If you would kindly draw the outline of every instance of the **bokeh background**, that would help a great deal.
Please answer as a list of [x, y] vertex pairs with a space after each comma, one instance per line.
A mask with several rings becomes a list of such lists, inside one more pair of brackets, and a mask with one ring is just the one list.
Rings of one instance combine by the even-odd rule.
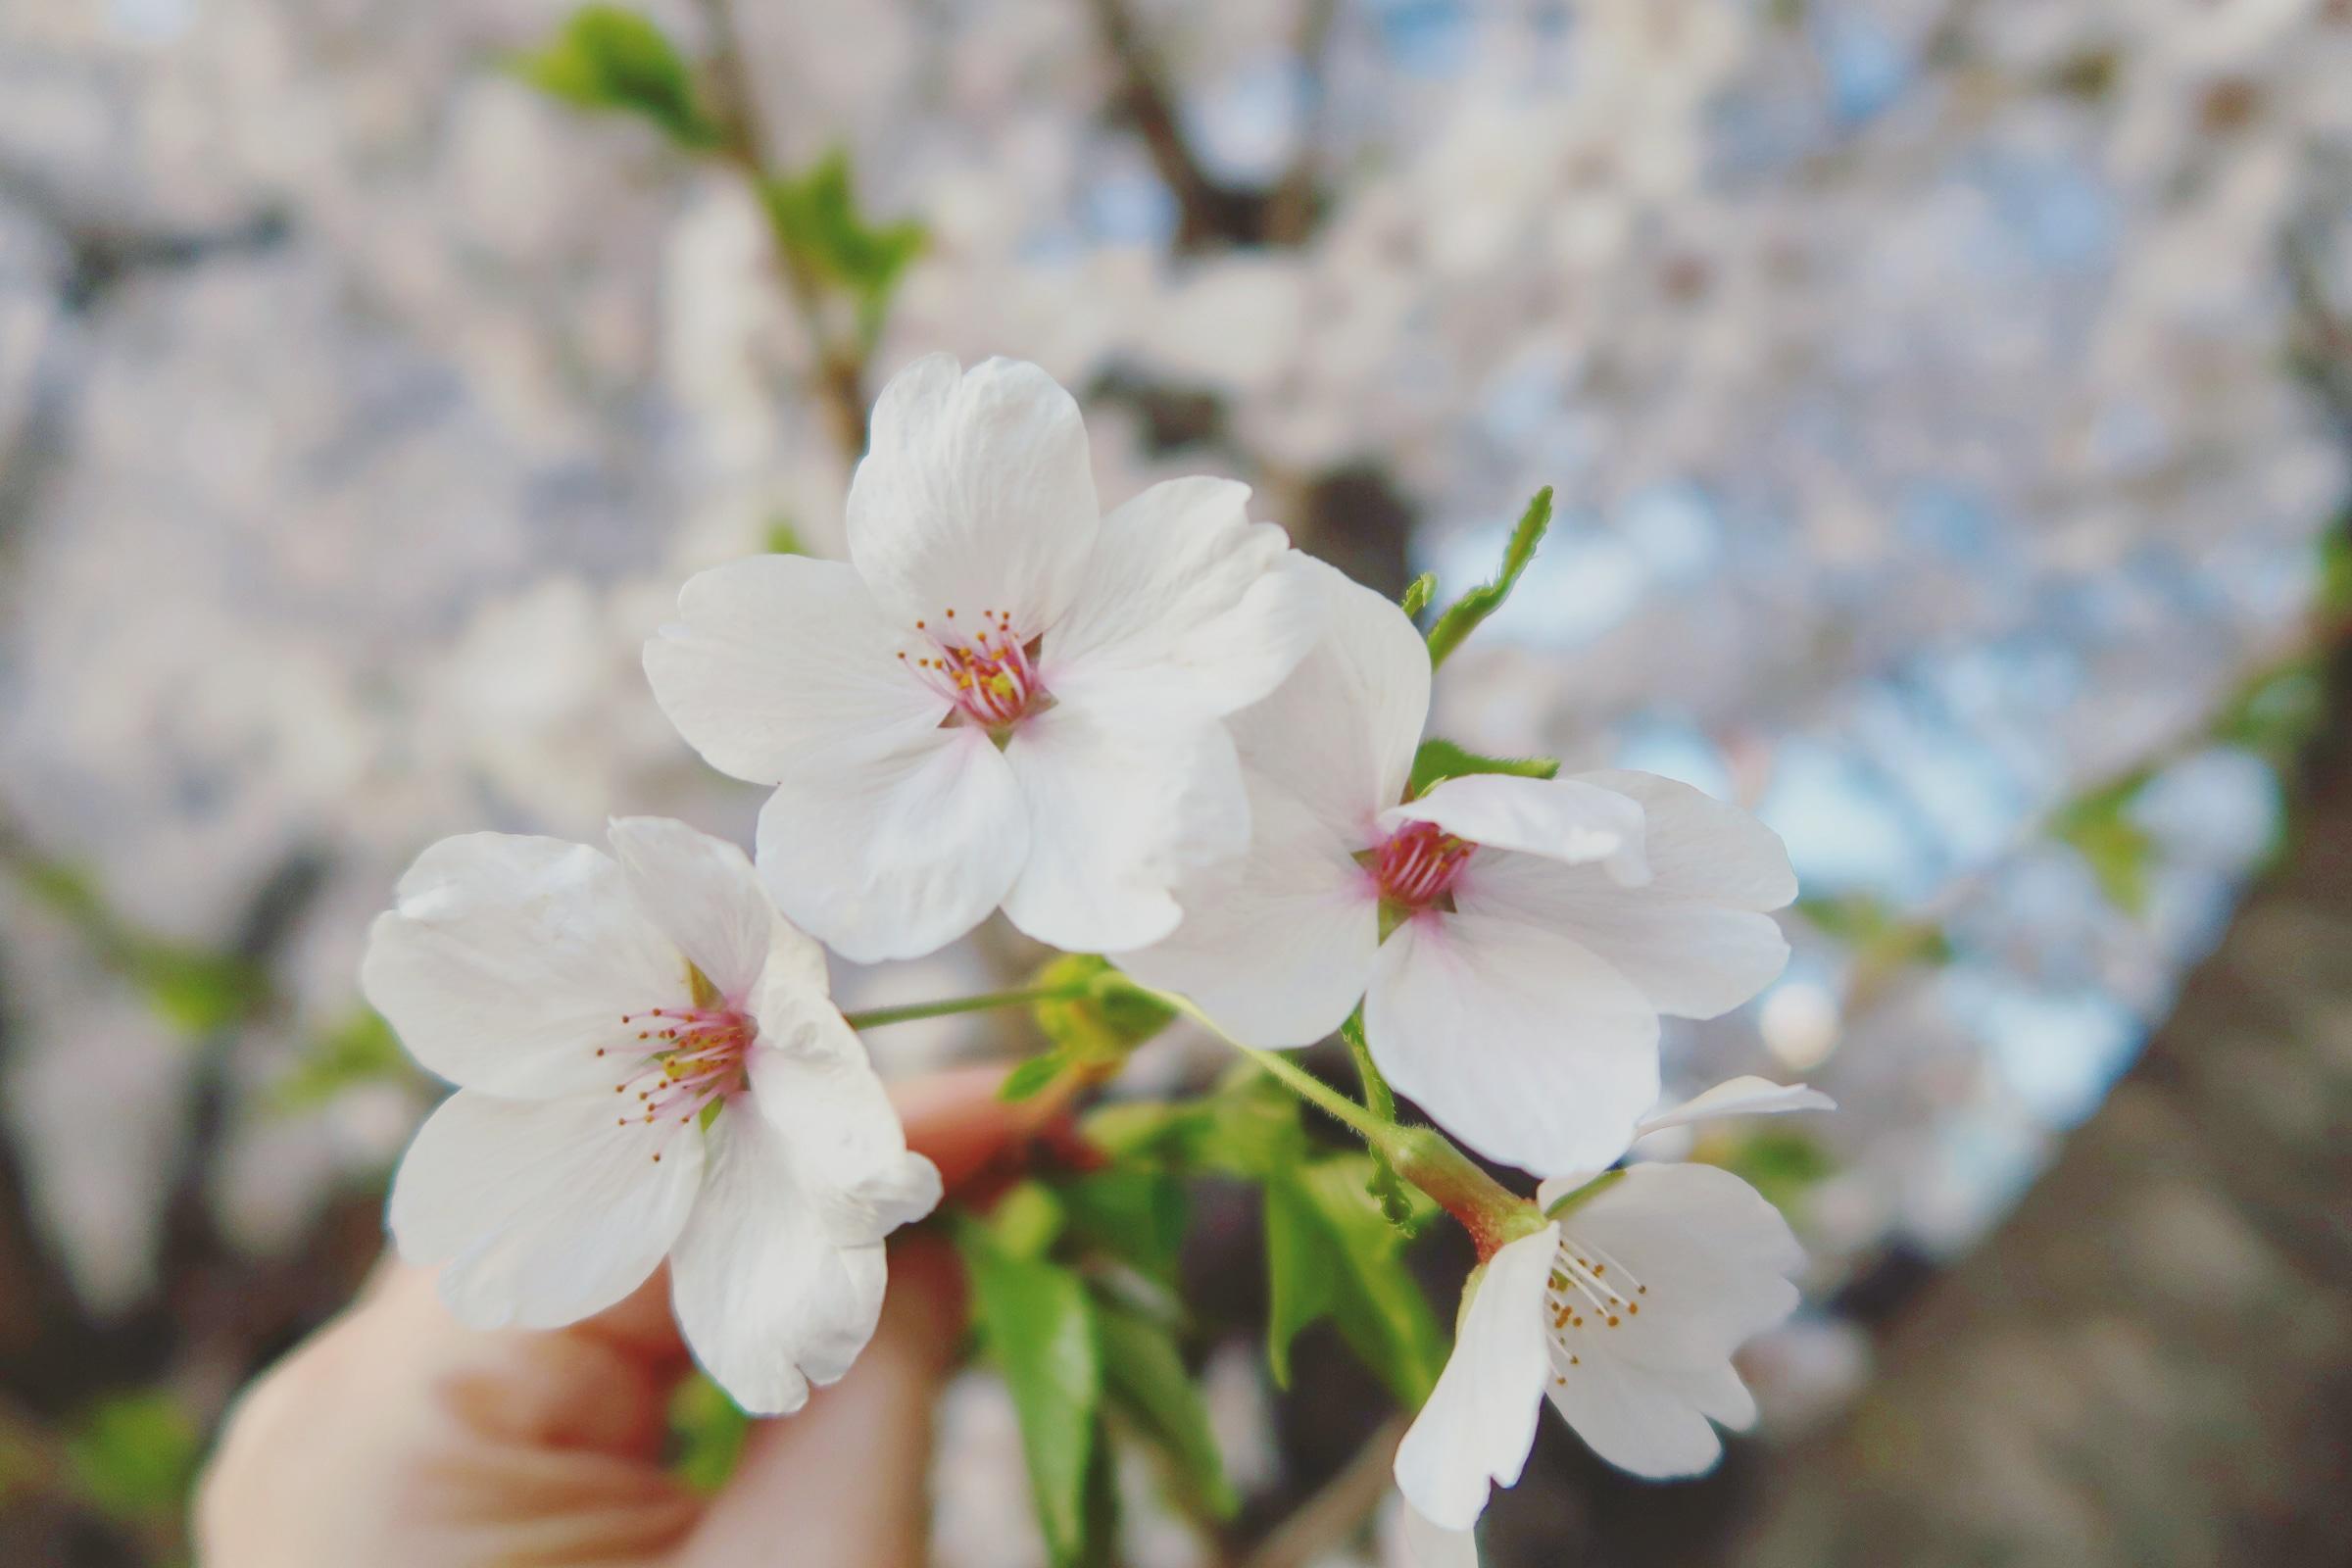
[[[584, 112], [557, 0], [0, 0], [0, 1561], [106, 1565], [184, 1561], [178, 1498], [230, 1392], [346, 1298], [375, 1252], [385, 1174], [431, 1097], [356, 996], [364, 926], [419, 847], [479, 825], [595, 838], [609, 810], [668, 812], [746, 839], [759, 796], [704, 769], [653, 708], [636, 654], [688, 572], [767, 547], [835, 553], [865, 403], [892, 369], [925, 351], [1033, 358], [1081, 394], [1106, 498], [1190, 470], [1238, 473], [1299, 542], [1390, 592], [1425, 568], [1450, 593], [1485, 575], [1527, 494], [1555, 484], [1562, 517], [1517, 597], [1441, 678], [1439, 726], [1479, 749], [1652, 768], [1752, 806], [1787, 838], [1805, 885], [1788, 974], [1752, 1006], [1668, 1040], [1670, 1083], [1752, 1070], [1828, 1087], [1843, 1111], [1701, 1144], [1788, 1205], [1813, 1254], [1806, 1312], [1744, 1358], [1765, 1420], [1709, 1482], [1662, 1490], [1611, 1477], [1547, 1421], [1529, 1482], [1494, 1509], [1497, 1563], [2338, 1563], [2351, 1554], [2352, 821], [2328, 667], [2352, 612], [2343, 524], [2352, 435], [2352, 6], [2341, 0], [889, 0], [857, 5], [647, 2], [721, 113], [722, 136], [689, 149], [646, 115]], [[1266, 1382], [1250, 1209], [1211, 1199], [1191, 1242], [1208, 1391], [1246, 1511], [1209, 1540], [1131, 1485], [1128, 1560], [1144, 1568], [1332, 1568], [1381, 1562], [1382, 1396], [1335, 1344], [1305, 1343], [1291, 1392]], [[1040, 1564], [1003, 1388], [977, 1370], [951, 1388], [937, 1466], [941, 1568]], [[1039, 957], [997, 928], [929, 961], [839, 976], [859, 1005], [1004, 984]], [[876, 1034], [887, 1072], [1033, 1045], [984, 1019]], [[1215, 1056], [1172, 1039], [1137, 1060], [1140, 1087], [1198, 1082]], [[762, 206], [744, 170], [757, 157], [786, 193]]]

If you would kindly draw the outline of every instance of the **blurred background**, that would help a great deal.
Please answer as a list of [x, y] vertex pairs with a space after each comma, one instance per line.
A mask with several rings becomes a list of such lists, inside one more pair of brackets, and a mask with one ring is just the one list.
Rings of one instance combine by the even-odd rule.
[[[2352, 4], [2334, 0], [879, 0], [858, 7], [645, 0], [711, 112], [702, 119], [560, 0], [0, 0], [0, 1562], [113, 1566], [185, 1561], [179, 1498], [231, 1391], [343, 1301], [376, 1252], [387, 1171], [434, 1095], [356, 995], [364, 928], [418, 848], [481, 825], [595, 839], [610, 810], [668, 812], [746, 841], [760, 794], [704, 769], [653, 707], [636, 653], [690, 571], [765, 548], [839, 553], [842, 495], [881, 380], [922, 352], [1029, 357], [1081, 394], [1106, 500], [1183, 471], [1236, 472], [1300, 543], [1391, 593], [1427, 568], [1448, 596], [1487, 574], [1525, 497], [1555, 484], [1562, 515], [1519, 594], [1441, 678], [1437, 725], [1478, 749], [1656, 769], [1753, 807], [1786, 837], [1804, 883], [1787, 977], [1736, 1015], [1669, 1036], [1671, 1086], [1751, 1071], [1827, 1087], [1843, 1110], [1669, 1151], [1729, 1163], [1788, 1207], [1813, 1254], [1805, 1312], [1743, 1358], [1765, 1417], [1709, 1481], [1663, 1489], [1613, 1477], [1548, 1418], [1528, 1482], [1490, 1514], [1494, 1564], [2336, 1563], [2352, 1559], [2352, 783], [2329, 663], [2352, 620], [2352, 557], [2341, 544], [2352, 444]], [[1130, 1482], [1125, 1560], [1147, 1568], [1337, 1568], [1383, 1562], [1384, 1395], [1328, 1335], [1303, 1340], [1288, 1393], [1266, 1379], [1254, 1209], [1208, 1193], [1187, 1243], [1204, 1383], [1243, 1513], [1205, 1534]], [[936, 1469], [941, 1568], [1042, 1565], [1003, 1386], [976, 1370], [951, 1388]], [[1003, 984], [1040, 959], [998, 925], [930, 961], [838, 976], [861, 1006]], [[967, 1018], [875, 1034], [886, 1072], [1036, 1047], [1014, 1027]], [[1201, 1082], [1215, 1054], [1173, 1037], [1138, 1056], [1134, 1087]], [[1449, 1293], [1462, 1259], [1435, 1243], [1428, 1283]]]

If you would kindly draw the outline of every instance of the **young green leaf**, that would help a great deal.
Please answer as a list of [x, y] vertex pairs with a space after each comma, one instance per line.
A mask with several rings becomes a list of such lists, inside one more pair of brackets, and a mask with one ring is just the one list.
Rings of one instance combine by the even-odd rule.
[[1408, 795], [1417, 798], [1443, 779], [1478, 774], [1495, 774], [1546, 780], [1556, 776], [1561, 765], [1555, 759], [1542, 758], [1507, 759], [1475, 754], [1449, 741], [1434, 738], [1423, 741], [1416, 752], [1409, 778]]
[[346, 1089], [363, 1084], [402, 1079], [410, 1073], [409, 1061], [389, 1024], [371, 1008], [362, 1007], [317, 1040], [284, 1077], [277, 1081], [270, 1100], [272, 1109], [289, 1114], [322, 1105]]
[[668, 1414], [671, 1470], [688, 1489], [703, 1496], [715, 1494], [733, 1474], [750, 1431], [751, 1419], [710, 1378], [697, 1370], [688, 1374], [671, 1396]]
[[2128, 776], [2069, 803], [2052, 817], [2051, 833], [2082, 856], [2109, 901], [2127, 914], [2136, 915], [2144, 912], [2155, 847], [2154, 840], [2131, 813], [2133, 806], [2149, 775], [2143, 770], [2135, 770]]
[[1043, 1091], [1057, 1078], [1070, 1061], [1067, 1053], [1054, 1051], [1025, 1059], [1015, 1066], [999, 1086], [998, 1098], [1004, 1102], [1016, 1102], [1030, 1099]]
[[1124, 1261], [1146, 1277], [1173, 1290], [1190, 1207], [1183, 1183], [1171, 1173], [1135, 1166], [1118, 1166], [1086, 1174], [1058, 1189], [1072, 1235]]
[[1426, 609], [1434, 594], [1437, 584], [1435, 573], [1425, 571], [1408, 584], [1400, 600], [1400, 606], [1407, 616], [1417, 619]]
[[180, 1508], [203, 1448], [203, 1435], [181, 1403], [168, 1393], [150, 1392], [115, 1396], [94, 1405], [75, 1426], [66, 1444], [66, 1460], [78, 1487], [103, 1513], [132, 1524], [172, 1518]]
[[1172, 1007], [1136, 984], [1100, 956], [1066, 955], [1043, 966], [1032, 983], [1039, 988], [1077, 994], [1034, 1004], [1033, 1014], [1042, 1032], [1064, 1054], [1078, 1061], [1116, 1060], [1165, 1028], [1176, 1016]]
[[1509, 537], [1500, 570], [1493, 581], [1470, 590], [1445, 611], [1427, 636], [1432, 665], [1441, 664], [1474, 629], [1502, 606], [1526, 569], [1550, 523], [1552, 512], [1552, 489], [1546, 485], [1532, 498]]
[[909, 220], [873, 223], [858, 209], [849, 155], [838, 147], [801, 173], [775, 176], [763, 182], [760, 193], [778, 242], [804, 272], [848, 294], [857, 305], [861, 334], [869, 340], [878, 333], [883, 312], [906, 267], [921, 253], [929, 237], [922, 223]]
[[1238, 1497], [1229, 1482], [1199, 1388], [1188, 1371], [1173, 1336], [1164, 1325], [1108, 1302], [1097, 1303], [1107, 1391], [1113, 1404], [1165, 1454], [1182, 1483], [1211, 1516], [1230, 1519], [1238, 1509]]
[[1278, 1386], [1288, 1387], [1291, 1344], [1300, 1330], [1328, 1315], [1360, 1358], [1382, 1378], [1401, 1403], [1415, 1407], [1427, 1396], [1446, 1356], [1444, 1335], [1424, 1297], [1400, 1260], [1404, 1237], [1386, 1218], [1368, 1191], [1374, 1167], [1368, 1155], [1348, 1153], [1307, 1162], [1266, 1178], [1265, 1224], [1270, 1283], [1268, 1359]]
[[716, 146], [721, 138], [717, 125], [700, 105], [686, 64], [656, 24], [632, 11], [610, 5], [588, 5], [575, 12], [544, 48], [514, 61], [514, 74], [552, 96], [589, 111], [632, 113], [651, 122], [680, 147], [699, 152]]
[[1014, 1403], [1041, 1527], [1055, 1568], [1083, 1563], [1089, 1551], [1090, 1488], [1098, 1459], [1102, 1384], [1102, 1347], [1092, 1298], [1077, 1273], [1046, 1259], [1011, 1255], [983, 1225], [964, 1224], [956, 1233], [970, 1279], [974, 1328], [983, 1350], [1004, 1378]]

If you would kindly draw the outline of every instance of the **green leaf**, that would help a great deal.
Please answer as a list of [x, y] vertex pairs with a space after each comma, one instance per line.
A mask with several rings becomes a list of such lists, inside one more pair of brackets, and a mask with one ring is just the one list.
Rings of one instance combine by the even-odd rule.
[[1435, 573], [1425, 571], [1408, 584], [1400, 600], [1400, 605], [1406, 616], [1417, 619], [1427, 608], [1436, 590], [1437, 580]]
[[1041, 1031], [1060, 1051], [1081, 1063], [1115, 1060], [1163, 1030], [1175, 1017], [1174, 1008], [1138, 985], [1098, 955], [1066, 955], [1046, 964], [1031, 982], [1035, 987], [1079, 992], [1076, 996], [1035, 1004], [1032, 1013]]
[[2211, 738], [2218, 743], [2249, 751], [2279, 769], [2291, 765], [2320, 729], [2326, 713], [2326, 678], [2318, 659], [2300, 660], [2283, 667], [2263, 671], [2232, 696], [2212, 722]]
[[1792, 1128], [1772, 1128], [1746, 1133], [1718, 1153], [1702, 1144], [1696, 1156], [1739, 1175], [1783, 1212], [1794, 1212], [1809, 1192], [1837, 1170], [1834, 1162], [1814, 1136]]
[[1276, 1383], [1288, 1387], [1291, 1346], [1298, 1333], [1324, 1316], [1330, 1316], [1357, 1355], [1381, 1377], [1401, 1403], [1417, 1408], [1433, 1387], [1447, 1352], [1444, 1333], [1421, 1291], [1401, 1263], [1403, 1237], [1389, 1221], [1367, 1190], [1374, 1170], [1369, 1155], [1352, 1153], [1313, 1160], [1266, 1179], [1265, 1221], [1270, 1285], [1268, 1356]]
[[101, 1511], [116, 1519], [135, 1523], [174, 1517], [181, 1508], [202, 1450], [203, 1436], [178, 1399], [161, 1391], [118, 1396], [99, 1402], [84, 1415], [66, 1441], [66, 1459], [77, 1484]]
[[1441, 664], [1474, 629], [1502, 606], [1526, 569], [1551, 521], [1553, 489], [1546, 485], [1532, 498], [1509, 537], [1500, 570], [1493, 581], [1468, 591], [1443, 613], [1427, 635], [1432, 664]]
[[1061, 1198], [1039, 1182], [1032, 1180], [1015, 1184], [999, 1199], [986, 1217], [987, 1227], [997, 1246], [1010, 1255], [1025, 1258], [1042, 1257], [1062, 1234], [1066, 1223], [1066, 1209]]
[[870, 340], [878, 332], [881, 317], [906, 269], [922, 251], [928, 238], [924, 225], [908, 219], [876, 224], [858, 210], [849, 154], [838, 147], [799, 174], [775, 175], [763, 182], [760, 193], [778, 241], [798, 269], [813, 279], [845, 291], [857, 303], [861, 332]]
[[2151, 837], [2130, 813], [2149, 775], [2145, 770], [2134, 770], [2124, 778], [2071, 802], [2052, 815], [2051, 834], [2077, 851], [2088, 864], [2108, 900], [2127, 914], [2144, 913], [2155, 845]]
[[266, 982], [257, 967], [237, 956], [139, 939], [126, 948], [128, 977], [145, 995], [151, 1006], [169, 1024], [186, 1034], [200, 1037], [225, 1028], [248, 1015], [266, 992]]
[[1041, 1528], [1056, 1568], [1081, 1562], [1089, 1550], [1089, 1480], [1099, 1452], [1103, 1361], [1093, 1300], [1077, 1273], [1042, 1258], [1014, 1256], [1004, 1250], [986, 1227], [966, 1224], [957, 1233], [970, 1278], [974, 1324], [982, 1349], [1004, 1378], [1014, 1402]]
[[388, 1022], [370, 1008], [361, 1007], [342, 1024], [318, 1038], [292, 1069], [274, 1085], [270, 1104], [278, 1112], [296, 1112], [320, 1106], [345, 1090], [361, 1084], [404, 1078], [410, 1073], [409, 1061]]
[[1866, 893], [1803, 898], [1797, 901], [1794, 911], [1823, 933], [1846, 943], [1857, 951], [1857, 961], [1877, 966], [1894, 966], [1911, 962], [1938, 964], [1949, 962], [1954, 955], [1949, 941], [1937, 924], [1903, 917], [1884, 901]]
[[1172, 1333], [1163, 1325], [1108, 1302], [1098, 1302], [1098, 1316], [1108, 1394], [1114, 1405], [1165, 1454], [1182, 1483], [1213, 1518], [1229, 1519], [1237, 1512], [1239, 1500], [1229, 1481], [1200, 1390], [1188, 1370]]
[[998, 1098], [1004, 1102], [1017, 1102], [1032, 1098], [1053, 1083], [1068, 1064], [1069, 1059], [1066, 1054], [1056, 1051], [1025, 1059], [1011, 1070], [999, 1087]]
[[609, 5], [589, 5], [575, 12], [543, 49], [515, 60], [511, 68], [519, 78], [561, 100], [588, 111], [633, 113], [652, 122], [679, 146], [700, 152], [717, 146], [722, 138], [718, 126], [701, 106], [684, 60], [654, 24], [630, 10]]
[[682, 1381], [670, 1399], [668, 1418], [672, 1472], [692, 1491], [701, 1495], [715, 1494], [734, 1473], [750, 1431], [751, 1419], [709, 1376], [696, 1369]]
[[1449, 741], [1434, 738], [1423, 741], [1415, 753], [1408, 787], [1408, 798], [1419, 797], [1443, 779], [1479, 774], [1494, 774], [1547, 780], [1556, 776], [1561, 765], [1557, 760], [1545, 758], [1505, 759], [1473, 753]]
[[1059, 1189], [1072, 1234], [1128, 1263], [1145, 1276], [1173, 1290], [1190, 1208], [1182, 1181], [1169, 1172], [1135, 1166], [1118, 1166], [1082, 1175]]

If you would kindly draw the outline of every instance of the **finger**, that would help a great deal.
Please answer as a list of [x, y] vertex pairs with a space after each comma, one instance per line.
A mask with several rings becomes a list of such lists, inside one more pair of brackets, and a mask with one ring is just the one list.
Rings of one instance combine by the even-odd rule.
[[841, 1383], [816, 1393], [798, 1415], [757, 1429], [732, 1481], [710, 1507], [678, 1560], [680, 1568], [719, 1568], [771, 1559], [776, 1543], [790, 1535], [794, 1561], [843, 1568], [920, 1568], [925, 1561], [926, 1491], [936, 1389], [953, 1364], [963, 1312], [961, 1280], [953, 1250], [936, 1237], [916, 1235], [894, 1249], [890, 1289], [875, 1337]]

